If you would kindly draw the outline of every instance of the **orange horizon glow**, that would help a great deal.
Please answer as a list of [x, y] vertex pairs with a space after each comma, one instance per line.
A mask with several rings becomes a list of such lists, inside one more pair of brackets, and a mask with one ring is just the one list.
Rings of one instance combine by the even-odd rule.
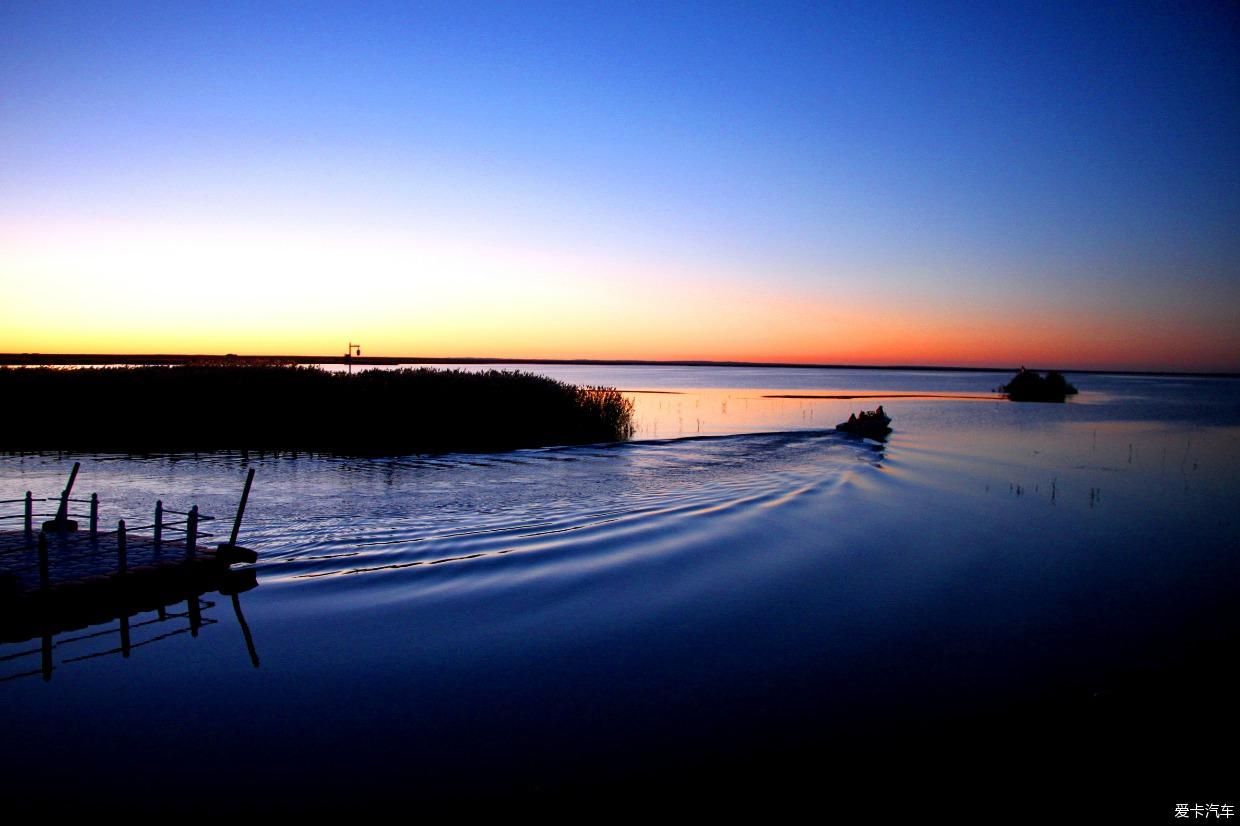
[[[641, 342], [615, 346], [533, 345], [516, 335], [517, 345], [505, 347], [500, 336], [480, 336], [481, 345], [463, 339], [438, 346], [428, 343], [401, 347], [398, 336], [335, 336], [342, 340], [364, 340], [363, 357], [440, 360], [477, 359], [584, 361], [723, 362], [889, 367], [898, 366], [984, 368], [1011, 368], [1022, 364], [1041, 369], [1115, 370], [1236, 373], [1240, 366], [1224, 352], [1210, 355], [1208, 340], [1199, 350], [1182, 341], [1169, 348], [1159, 348], [1156, 341], [1136, 350], [1125, 342], [1112, 340], [1112, 350], [1100, 345], [1092, 350], [1076, 341], [1008, 343], [1002, 348], [987, 346], [985, 335], [942, 333], [939, 337], [921, 336], [879, 344], [872, 330], [865, 336], [831, 350], [797, 350], [780, 346], [720, 349], [682, 345], [657, 347]], [[336, 357], [343, 354], [344, 347], [319, 339], [267, 335], [255, 338], [195, 336], [164, 339], [102, 335], [96, 337], [68, 338], [42, 346], [18, 346], [0, 338], [0, 353], [53, 356], [66, 355], [171, 355]]]
[[[1199, 311], [1161, 303], [1127, 308], [1103, 296], [1070, 302], [1034, 297], [1017, 301], [974, 287], [964, 291], [857, 268], [825, 273], [826, 287], [798, 285], [745, 272], [712, 272], [710, 265], [552, 252], [502, 240], [486, 245], [441, 234], [261, 232], [236, 227], [118, 226], [0, 232], [0, 276], [6, 300], [0, 311], [0, 353], [326, 355], [343, 351], [346, 341], [361, 342], [365, 356], [751, 362], [979, 367], [1025, 364], [1056, 368], [1240, 372], [1240, 325], [1227, 326], [1234, 309], [1224, 303], [1217, 319], [1202, 319]], [[71, 247], [51, 240], [58, 232], [75, 239]]]

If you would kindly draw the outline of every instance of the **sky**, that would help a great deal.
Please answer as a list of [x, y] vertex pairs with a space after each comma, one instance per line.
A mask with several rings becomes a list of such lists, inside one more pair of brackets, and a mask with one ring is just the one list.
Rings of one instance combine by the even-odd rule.
[[339, 354], [353, 341], [369, 356], [696, 359], [838, 363], [1240, 371], [1240, 6], [1232, 2], [1160, 3], [608, 3], [3, 2], [0, 18], [0, 352]]

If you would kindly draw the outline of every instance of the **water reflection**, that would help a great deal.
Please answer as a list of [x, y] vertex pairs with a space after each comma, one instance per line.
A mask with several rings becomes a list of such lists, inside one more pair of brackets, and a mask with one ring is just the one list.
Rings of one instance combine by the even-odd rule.
[[[966, 390], [947, 392], [876, 390], [865, 387], [838, 386], [821, 391], [798, 391], [785, 388], [684, 388], [673, 390], [626, 390], [624, 394], [634, 402], [635, 439], [677, 438], [692, 436], [830, 429], [862, 410], [884, 404], [891, 412], [893, 429], [900, 430], [902, 414], [912, 411], [920, 412], [929, 406], [959, 406], [975, 409], [962, 415], [980, 419], [1010, 403], [990, 391]], [[1099, 403], [1103, 397], [1096, 393], [1087, 393], [1072, 402], [1077, 408]]]
[[[111, 618], [101, 619], [98, 614], [87, 624], [64, 616], [24, 616], [9, 605], [0, 623], [0, 683], [39, 676], [49, 682], [56, 670], [87, 661], [118, 655], [126, 660], [136, 650], [187, 634], [196, 639], [202, 629], [218, 624], [218, 602], [208, 598], [215, 593], [230, 599], [234, 617], [243, 636], [247, 653], [253, 668], [259, 668], [260, 660], [251, 631], [242, 610], [240, 594], [258, 587], [254, 570], [231, 571], [218, 590], [189, 589], [188, 593], [164, 592], [154, 608], [147, 604], [138, 609], [125, 605], [116, 606]], [[38, 648], [22, 645], [35, 640], [39, 641]], [[37, 656], [38, 667], [32, 667]]]
[[[1085, 400], [1052, 406], [910, 397], [882, 400], [895, 432], [885, 447], [843, 438], [829, 429], [874, 400], [769, 398], [761, 387], [643, 394], [660, 440], [495, 454], [359, 459], [216, 455], [193, 461], [83, 459], [121, 511], [175, 491], [222, 513], [234, 507], [238, 463], [262, 465], [247, 542], [263, 552], [256, 570], [263, 587], [246, 601], [265, 648], [261, 670], [243, 616], [234, 627], [222, 602], [194, 601], [206, 633], [191, 645], [191, 604], [182, 601], [164, 626], [156, 614], [128, 615], [130, 646], [178, 630], [156, 657], [78, 659], [71, 678], [5, 684], [9, 739], [23, 744], [0, 768], [17, 788], [62, 789], [64, 756], [112, 770], [73, 781], [96, 795], [128, 783], [134, 761], [193, 742], [203, 764], [226, 765], [241, 749], [260, 771], [230, 777], [230, 799], [287, 805], [290, 790], [313, 787], [312, 804], [489, 798], [579, 788], [606, 777], [620, 796], [662, 780], [684, 800], [686, 774], [701, 780], [702, 799], [725, 799], [750, 780], [740, 770], [753, 766], [765, 802], [788, 792], [787, 769], [800, 789], [846, 788], [848, 775], [901, 760], [891, 785], [927, 774], [948, 790], [986, 770], [1022, 781], [1054, 772], [1092, 784], [1103, 769], [1134, 788], [1187, 794], [1234, 764], [1217, 734], [1236, 728], [1235, 681], [1223, 665], [1235, 646], [1240, 436], [1236, 384], [1080, 378]], [[0, 473], [18, 490], [61, 482], [74, 457], [0, 458]], [[52, 662], [125, 647], [117, 620], [54, 640]], [[11, 670], [42, 674], [39, 643], [12, 648]], [[968, 395], [999, 382], [952, 375], [935, 390]], [[779, 432], [716, 437], [708, 429], [754, 426]], [[713, 771], [720, 763], [740, 768], [723, 782]], [[890, 381], [890, 390], [913, 393], [926, 387]], [[180, 789], [168, 788], [169, 807], [181, 805]]]

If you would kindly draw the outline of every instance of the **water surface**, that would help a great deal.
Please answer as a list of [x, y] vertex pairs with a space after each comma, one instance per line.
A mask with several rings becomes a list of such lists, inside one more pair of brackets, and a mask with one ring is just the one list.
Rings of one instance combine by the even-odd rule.
[[[130, 656], [115, 654], [114, 624], [55, 638], [50, 681], [41, 678], [38, 641], [0, 645], [0, 700], [10, 743], [0, 775], [13, 790], [63, 788], [115, 805], [131, 800], [130, 778], [159, 755], [192, 752], [199, 765], [245, 764], [229, 781], [230, 794], [260, 806], [418, 798], [553, 797], [661, 788], [691, 799], [751, 787], [825, 796], [837, 805], [858, 782], [898, 790], [926, 778], [998, 776], [1018, 791], [1068, 789], [1101, 799], [1125, 787], [1154, 813], [1175, 796], [1234, 793], [1234, 760], [1211, 736], [1235, 729], [1229, 661], [1238, 632], [1240, 385], [1223, 379], [1074, 376], [1083, 393], [1066, 405], [1021, 405], [985, 398], [1006, 376], [986, 373], [539, 366], [554, 377], [636, 391], [639, 438], [626, 444], [367, 460], [304, 456], [12, 456], [0, 458], [4, 497], [57, 493], [73, 460], [84, 462], [77, 491], [98, 491], [106, 519], [143, 519], [155, 499], [229, 517], [247, 467], [258, 473], [241, 540], [259, 551], [258, 587], [238, 598], [259, 660], [256, 668], [230, 599], [209, 594], [197, 636], [176, 616], [137, 627]], [[886, 444], [850, 439], [829, 429], [851, 412], [883, 402], [896, 430]], [[797, 399], [772, 396], [937, 393], [967, 398]], [[176, 800], [177, 781], [143, 793], [142, 803]]]

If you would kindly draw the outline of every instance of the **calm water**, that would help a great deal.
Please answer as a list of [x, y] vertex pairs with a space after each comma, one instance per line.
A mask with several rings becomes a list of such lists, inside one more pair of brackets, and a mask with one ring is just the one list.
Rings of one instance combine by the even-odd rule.
[[[1083, 393], [1067, 405], [1018, 405], [987, 398], [1003, 374], [719, 368], [537, 367], [554, 377], [633, 390], [640, 432], [630, 444], [378, 460], [275, 456], [126, 457], [97, 455], [0, 457], [0, 498], [57, 494], [74, 459], [83, 461], [77, 493], [99, 492], [105, 518], [147, 521], [153, 500], [230, 516], [247, 466], [258, 472], [241, 540], [261, 553], [257, 587], [238, 599], [259, 662], [256, 668], [230, 598], [206, 594], [203, 627], [194, 637], [181, 617], [134, 616], [133, 653], [120, 656], [114, 623], [56, 637], [50, 681], [40, 675], [39, 641], [0, 645], [0, 717], [6, 734], [0, 789], [28, 798], [59, 789], [106, 806], [172, 804], [219, 767], [227, 793], [208, 802], [280, 807], [454, 798], [678, 795], [683, 802], [724, 802], [742, 790], [841, 805], [863, 785], [894, 793], [930, 781], [944, 796], [976, 794], [997, 782], [1023, 800], [1067, 793], [1138, 802], [1156, 823], [1180, 800], [1236, 801], [1234, 664], [1240, 578], [1240, 381], [1106, 376], [1074, 376]], [[829, 430], [850, 412], [884, 403], [896, 431], [885, 445], [848, 439]], [[939, 393], [963, 398], [812, 399], [773, 396]]]

